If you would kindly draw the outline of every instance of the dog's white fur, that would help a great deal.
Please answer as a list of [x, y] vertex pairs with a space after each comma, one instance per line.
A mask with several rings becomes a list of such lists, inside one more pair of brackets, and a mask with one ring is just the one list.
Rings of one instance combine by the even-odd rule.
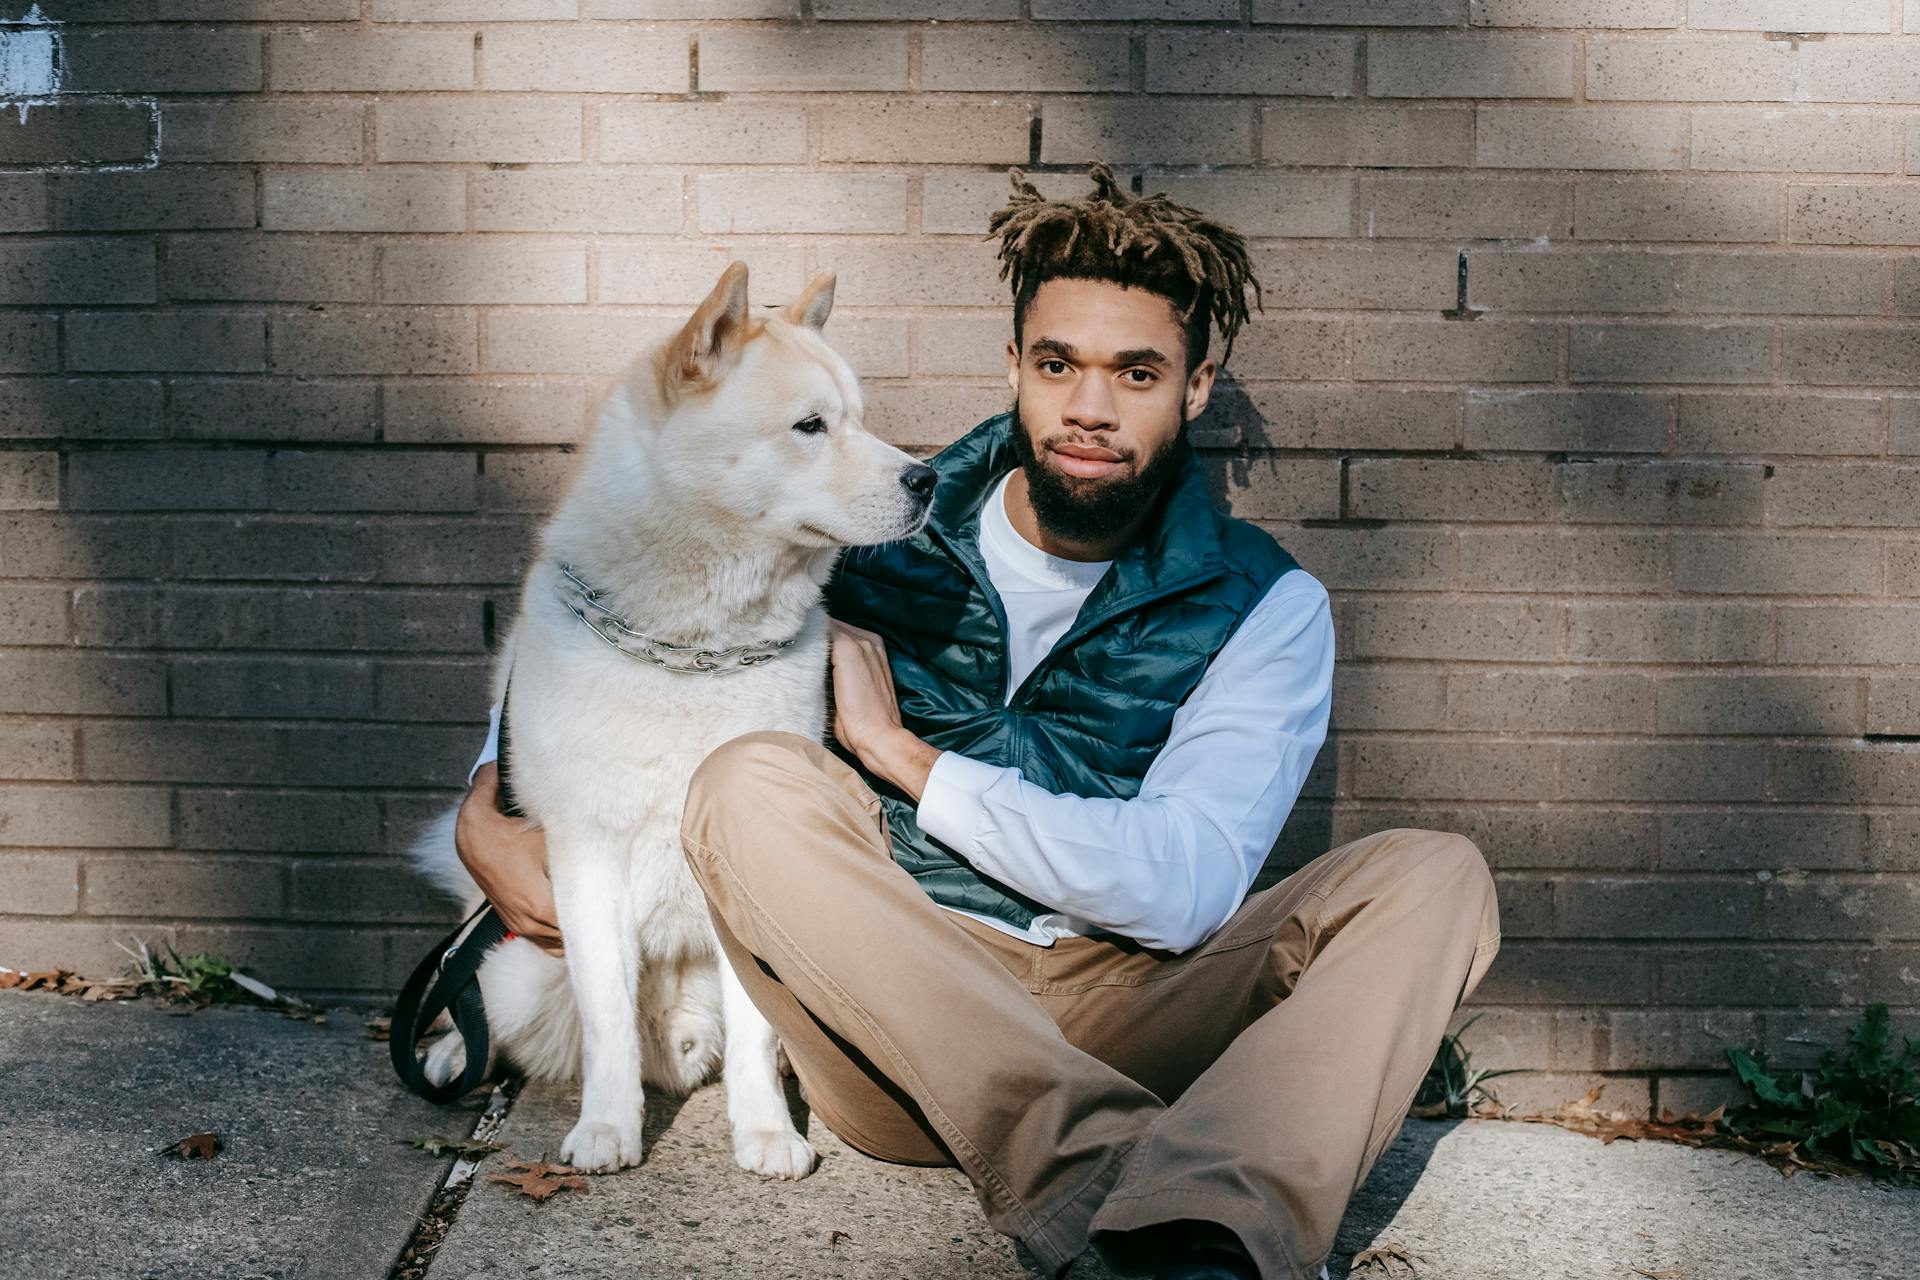
[[[927, 503], [903, 484], [917, 462], [864, 430], [862, 393], [850, 367], [819, 335], [831, 308], [834, 277], [824, 272], [778, 314], [748, 311], [746, 265], [734, 261], [682, 330], [631, 364], [602, 402], [569, 492], [545, 528], [493, 680], [497, 699], [512, 672], [508, 769], [515, 798], [545, 833], [565, 961], [517, 938], [497, 947], [478, 972], [494, 1043], [523, 1072], [540, 1079], [584, 1078], [581, 1114], [559, 1154], [584, 1170], [611, 1171], [643, 1157], [643, 1082], [679, 1094], [702, 1084], [722, 1060], [736, 1161], [761, 1175], [802, 1178], [813, 1168], [813, 1150], [792, 1124], [778, 1076], [778, 1042], [720, 953], [703, 896], [686, 863], [678, 834], [689, 777], [708, 751], [743, 732], [778, 728], [819, 740], [824, 730], [829, 636], [820, 593], [840, 547], [908, 537], [925, 523]], [[797, 637], [778, 659], [718, 676], [669, 672], [617, 652], [569, 613], [555, 593], [558, 563], [569, 562], [636, 631], [717, 650], [771, 638]], [[416, 868], [472, 907], [481, 896], [459, 861], [452, 836], [457, 808], [437, 819], [413, 849]], [[464, 1065], [462, 1042], [450, 1033], [428, 1049], [428, 1075], [451, 1080]], [[824, 434], [795, 430], [814, 413], [828, 426]], [[765, 838], [781, 838], [771, 814]]]

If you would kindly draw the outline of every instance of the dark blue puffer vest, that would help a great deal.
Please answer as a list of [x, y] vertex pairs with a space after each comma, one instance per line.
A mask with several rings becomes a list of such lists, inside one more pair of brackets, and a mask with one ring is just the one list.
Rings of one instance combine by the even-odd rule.
[[[1172, 718], [1216, 654], [1272, 582], [1297, 563], [1266, 531], [1214, 509], [1197, 455], [1184, 444], [1185, 462], [1141, 537], [1119, 554], [1085, 600], [1073, 623], [1004, 704], [1008, 659], [1003, 605], [990, 582], [977, 544], [979, 511], [1000, 476], [1018, 465], [1010, 438], [1017, 426], [1011, 412], [993, 416], [927, 461], [939, 474], [929, 526], [914, 538], [845, 551], [825, 592], [829, 615], [883, 636], [904, 726], [933, 746], [1022, 771], [1024, 779], [1053, 792], [1130, 799], [1169, 734]], [[881, 797], [895, 858], [939, 904], [998, 917], [1024, 929], [1036, 914], [1053, 909], [977, 872], [948, 846], [918, 828], [913, 798], [865, 770], [850, 752], [836, 748]]]

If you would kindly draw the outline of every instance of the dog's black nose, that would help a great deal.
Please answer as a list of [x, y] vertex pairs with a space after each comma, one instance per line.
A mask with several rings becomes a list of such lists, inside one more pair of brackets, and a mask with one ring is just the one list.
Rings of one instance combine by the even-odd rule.
[[903, 469], [900, 475], [901, 483], [916, 497], [923, 500], [929, 500], [934, 490], [938, 474], [933, 468], [917, 463]]

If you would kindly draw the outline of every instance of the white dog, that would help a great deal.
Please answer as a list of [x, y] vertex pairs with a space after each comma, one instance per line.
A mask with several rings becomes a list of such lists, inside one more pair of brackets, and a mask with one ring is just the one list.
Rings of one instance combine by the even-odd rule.
[[[690, 775], [709, 750], [744, 732], [778, 728], [819, 740], [825, 730], [828, 629], [820, 593], [840, 548], [915, 534], [930, 510], [934, 471], [862, 429], [863, 401], [854, 372], [819, 334], [832, 306], [834, 276], [823, 272], [778, 313], [750, 314], [745, 264], [733, 261], [683, 328], [628, 367], [603, 402], [570, 490], [545, 529], [493, 681], [496, 698], [510, 687], [508, 765], [515, 800], [545, 832], [564, 961], [519, 938], [497, 947], [478, 972], [493, 1040], [504, 1055], [534, 1079], [584, 1079], [580, 1118], [561, 1146], [561, 1158], [586, 1170], [613, 1171], [643, 1157], [643, 1081], [679, 1095], [703, 1083], [722, 1060], [736, 1161], [763, 1176], [799, 1178], [813, 1169], [814, 1151], [792, 1124], [778, 1076], [778, 1041], [719, 951], [703, 896], [686, 864], [678, 834]], [[454, 810], [433, 823], [412, 852], [418, 869], [472, 907], [481, 899], [455, 853]], [[456, 1077], [465, 1062], [459, 1036], [449, 1034], [429, 1048], [426, 1071], [437, 1084]], [[770, 815], [765, 838], [780, 839], [779, 822]]]

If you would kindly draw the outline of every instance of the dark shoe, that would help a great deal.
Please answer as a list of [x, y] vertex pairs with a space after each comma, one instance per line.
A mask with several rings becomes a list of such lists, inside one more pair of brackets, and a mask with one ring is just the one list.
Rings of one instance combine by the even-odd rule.
[[[1178, 1257], [1168, 1262], [1155, 1276], [1155, 1280], [1258, 1280], [1258, 1272], [1251, 1261], [1237, 1253], [1228, 1254], [1212, 1248], [1204, 1248]], [[1319, 1267], [1318, 1280], [1330, 1280], [1326, 1265]]]
[[1201, 1246], [1182, 1251], [1155, 1272], [1154, 1280], [1259, 1280], [1259, 1273], [1251, 1259], [1236, 1251], [1210, 1246]]

